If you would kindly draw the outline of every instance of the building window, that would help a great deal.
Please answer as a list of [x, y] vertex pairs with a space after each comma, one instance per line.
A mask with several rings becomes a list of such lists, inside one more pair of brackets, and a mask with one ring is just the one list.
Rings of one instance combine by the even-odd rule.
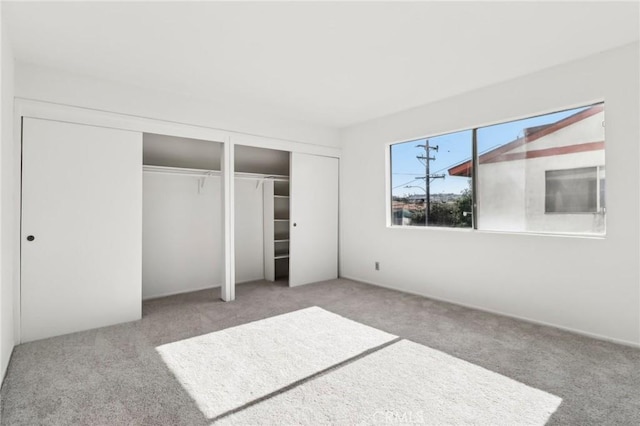
[[546, 171], [545, 208], [545, 213], [596, 213], [601, 212], [604, 207], [604, 167], [588, 167], [563, 170], [552, 170]]
[[587, 106], [420, 140], [391, 145], [392, 226], [425, 226], [470, 227], [481, 230], [562, 234], [601, 235], [605, 234], [605, 168], [604, 103]]
[[471, 173], [454, 176], [446, 174], [449, 168], [471, 159], [472, 151], [472, 131], [465, 131], [391, 145], [392, 224], [396, 226], [421, 226], [471, 228], [472, 222]]

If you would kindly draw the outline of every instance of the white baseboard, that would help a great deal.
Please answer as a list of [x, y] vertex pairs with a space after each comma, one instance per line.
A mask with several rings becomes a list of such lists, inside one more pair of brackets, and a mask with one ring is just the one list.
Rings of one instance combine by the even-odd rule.
[[615, 343], [636, 348], [640, 348], [640, 343], [610, 337], [582, 330], [525, 317], [490, 309], [475, 305], [460, 302], [428, 294], [411, 291], [356, 277], [343, 275], [340, 278], [356, 281], [375, 286], [423, 297], [464, 307], [494, 314], [502, 316], [516, 319], [530, 323], [550, 327], [599, 340]]
[[[218, 283], [211, 286], [207, 286], [195, 288], [187, 289], [183, 289], [176, 291], [172, 291], [158, 294], [146, 297], [141, 300], [145, 301], [172, 296], [193, 292], [212, 289], [218, 288], [222, 285]], [[237, 281], [236, 284], [241, 284], [255, 281], [264, 280], [263, 276], [258, 278], [253, 278], [241, 281]]]
[[[3, 371], [0, 372], [0, 388], [1, 388], [4, 382], [5, 377], [9, 367], [15, 348], [15, 343], [12, 347], [11, 352], [9, 356], [9, 359], [6, 366], [2, 366], [4, 367]], [[0, 406], [2, 406], [1, 402], [1, 395], [0, 398]], [[0, 421], [1, 419], [1, 414], [0, 416]]]
[[153, 295], [145, 297], [141, 300], [145, 301], [157, 299], [166, 297], [171, 296], [193, 292], [205, 290], [219, 288], [221, 284], [217, 284], [212, 286], [207, 286], [195, 288], [183, 289], [176, 291], [171, 291]]

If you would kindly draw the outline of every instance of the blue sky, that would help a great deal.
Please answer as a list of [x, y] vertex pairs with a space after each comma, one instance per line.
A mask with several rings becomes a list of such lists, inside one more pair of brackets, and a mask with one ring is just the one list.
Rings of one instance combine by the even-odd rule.
[[[432, 150], [430, 156], [435, 158], [430, 165], [430, 173], [446, 174], [445, 178], [432, 180], [430, 189], [432, 194], [443, 193], [459, 193], [469, 187], [469, 178], [451, 176], [446, 172], [451, 167], [471, 159], [472, 151], [472, 131], [468, 130], [429, 138], [429, 146], [438, 146], [438, 151]], [[425, 145], [425, 139], [418, 140], [392, 145], [391, 149], [392, 159], [392, 195], [399, 196], [413, 194], [425, 194], [425, 180], [417, 178], [425, 175], [425, 164], [415, 157], [425, 153], [424, 149], [416, 145]], [[553, 123], [587, 108], [582, 107], [574, 109], [516, 121], [485, 127], [478, 129], [478, 150], [480, 154], [496, 148], [522, 136], [524, 128]], [[417, 186], [409, 188], [405, 186]]]

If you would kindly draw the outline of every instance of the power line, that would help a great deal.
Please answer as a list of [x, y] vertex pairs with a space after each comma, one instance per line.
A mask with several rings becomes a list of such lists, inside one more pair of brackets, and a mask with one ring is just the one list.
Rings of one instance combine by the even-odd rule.
[[[435, 173], [439, 173], [445, 170], [447, 170], [453, 167], [468, 161], [472, 161], [472, 157], [468, 157], [464, 159], [456, 162], [450, 165], [444, 167], [434, 172]], [[478, 155], [481, 155], [487, 152], [491, 151], [496, 148], [502, 146], [501, 144], [497, 144], [495, 145], [490, 147], [479, 153]], [[423, 164], [424, 166], [424, 164], [421, 160], [421, 164]]]
[[391, 189], [396, 189], [400, 187], [402, 187], [408, 184], [415, 182], [420, 179], [416, 179], [409, 181], [394, 187]]
[[[473, 157], [469, 157], [451, 164], [435, 171], [431, 174], [437, 174], [444, 171], [449, 169], [455, 166], [471, 160]], [[396, 189], [417, 181], [418, 180], [424, 179], [424, 177], [419, 177], [411, 181], [393, 187], [392, 189]], [[420, 173], [410, 173], [398, 172], [396, 173], [392, 173], [392, 175], [405, 175], [414, 176]], [[498, 144], [486, 149], [478, 155], [480, 155], [487, 152], [492, 150], [497, 147], [502, 145]], [[421, 164], [426, 166], [426, 164], [418, 158]]]

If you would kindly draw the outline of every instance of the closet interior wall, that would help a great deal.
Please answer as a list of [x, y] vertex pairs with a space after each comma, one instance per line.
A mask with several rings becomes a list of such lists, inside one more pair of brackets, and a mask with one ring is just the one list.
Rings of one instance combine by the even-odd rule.
[[221, 285], [223, 246], [221, 207], [222, 199], [220, 169], [221, 143], [145, 133], [143, 137], [143, 247], [142, 288], [143, 299], [147, 299], [185, 292], [217, 287]]
[[[235, 235], [236, 283], [260, 279], [286, 282], [288, 278], [289, 264], [289, 184], [290, 152], [240, 145], [235, 145], [234, 166], [236, 174], [235, 187]], [[261, 269], [252, 269], [259, 264]], [[252, 275], [245, 275], [250, 270]], [[277, 193], [274, 197], [274, 187]]]

